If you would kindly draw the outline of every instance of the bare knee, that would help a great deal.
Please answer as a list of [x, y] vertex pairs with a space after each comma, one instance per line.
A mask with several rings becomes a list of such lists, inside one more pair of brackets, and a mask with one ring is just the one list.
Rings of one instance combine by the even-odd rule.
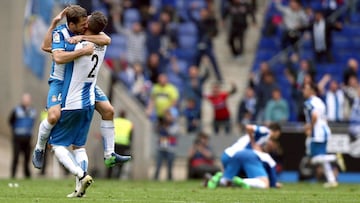
[[50, 108], [49, 107], [48, 114], [47, 121], [48, 119], [48, 121], [51, 125], [55, 125], [59, 119], [61, 114], [61, 111], [60, 106], [54, 106]]
[[113, 120], [114, 116], [114, 107], [110, 104], [111, 103], [107, 101], [103, 101], [101, 102], [96, 102], [96, 106], [95, 107], [96, 109], [100, 114], [103, 120]]

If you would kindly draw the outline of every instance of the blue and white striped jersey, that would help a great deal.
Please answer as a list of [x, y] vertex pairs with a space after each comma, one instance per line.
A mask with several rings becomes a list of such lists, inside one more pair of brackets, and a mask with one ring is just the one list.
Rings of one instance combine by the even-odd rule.
[[[66, 64], [65, 67], [66, 68], [64, 78], [62, 105], [62, 110], [70, 110], [81, 109], [85, 107], [91, 106], [95, 104], [95, 88], [98, 72], [103, 62], [106, 50], [106, 46], [99, 46], [95, 45], [94, 51], [92, 55], [81, 56], [72, 62]], [[76, 44], [75, 50], [82, 48], [91, 42], [84, 41]]]
[[325, 104], [320, 98], [316, 96], [313, 96], [309, 98], [304, 102], [304, 112], [307, 124], [312, 122], [312, 115], [315, 114], [317, 115], [317, 119], [313, 127], [311, 134], [311, 140], [314, 142], [326, 142], [331, 133], [330, 129], [327, 122], [326, 112], [326, 108]]
[[[67, 39], [73, 36], [75, 36], [75, 34], [71, 32], [68, 28], [66, 24], [62, 24], [55, 28], [52, 33], [52, 52], [57, 50], [72, 51], [75, 49], [75, 44], [72, 44], [68, 42], [67, 43]], [[50, 74], [50, 79], [54, 79], [63, 80], [64, 78], [64, 74], [65, 64], [56, 64], [53, 60], [52, 68]]]
[[[253, 148], [251, 146], [250, 139], [249, 135], [245, 135], [241, 137], [233, 144], [233, 145], [225, 149], [224, 151], [227, 155], [231, 157], [239, 151], [243, 150], [244, 149], [249, 149]], [[255, 129], [254, 134], [255, 141], [258, 145], [262, 145], [269, 139], [270, 135], [270, 129], [264, 126], [254, 125]]]

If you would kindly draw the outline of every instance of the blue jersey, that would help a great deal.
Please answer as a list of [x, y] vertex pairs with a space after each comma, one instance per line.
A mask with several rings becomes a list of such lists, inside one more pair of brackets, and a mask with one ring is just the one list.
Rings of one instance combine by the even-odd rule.
[[[68, 28], [66, 24], [62, 24], [55, 28], [52, 33], [52, 52], [58, 50], [69, 51], [73, 51], [75, 48], [75, 44], [70, 44], [72, 43], [67, 42], [67, 39], [75, 35], [75, 34], [71, 32]], [[64, 78], [65, 64], [58, 64], [54, 62], [53, 61], [52, 68], [50, 75], [50, 80], [52, 79], [63, 80]]]
[[269, 177], [266, 171], [262, 161], [260, 159], [254, 151], [254, 150], [245, 149], [240, 151], [239, 151], [232, 157], [227, 156], [224, 152], [221, 160], [224, 168], [224, 173], [223, 177], [228, 180], [232, 180], [234, 176], [238, 176], [241, 172], [244, 172], [248, 178], [250, 178]]
[[[233, 144], [233, 145], [225, 149], [224, 152], [231, 157], [235, 155], [238, 151], [240, 151], [246, 148], [249, 149], [253, 148], [251, 146], [250, 139], [249, 135], [245, 135], [241, 137]], [[270, 136], [270, 129], [264, 126], [254, 125], [253, 127], [255, 128], [254, 135], [255, 142], [259, 145], [263, 145], [269, 138]]]

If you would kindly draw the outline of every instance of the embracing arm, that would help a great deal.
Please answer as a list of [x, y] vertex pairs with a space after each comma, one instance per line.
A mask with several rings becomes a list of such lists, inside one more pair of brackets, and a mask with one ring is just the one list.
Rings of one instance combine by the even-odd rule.
[[67, 8], [66, 8], [60, 12], [52, 21], [45, 36], [41, 46], [41, 49], [46, 52], [51, 53], [52, 45], [52, 30], [56, 28], [57, 24], [66, 14], [66, 12]]
[[92, 42], [93, 43], [101, 46], [108, 45], [111, 43], [111, 39], [108, 35], [103, 32], [98, 33], [100, 34], [94, 35], [79, 35], [72, 37], [68, 39], [69, 43], [74, 43], [74, 44], [79, 42], [83, 41], [83, 40]]
[[62, 64], [70, 62], [81, 56], [86, 55], [90, 55], [92, 54], [94, 49], [94, 45], [91, 43], [82, 48], [77, 50], [71, 51], [57, 50], [53, 51], [53, 57], [54, 61], [58, 64]]

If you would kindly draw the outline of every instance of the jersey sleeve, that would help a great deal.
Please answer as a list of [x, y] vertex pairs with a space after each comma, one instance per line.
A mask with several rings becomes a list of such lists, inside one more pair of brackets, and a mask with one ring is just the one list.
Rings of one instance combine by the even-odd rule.
[[253, 127], [255, 128], [254, 132], [254, 137], [256, 141], [263, 137], [267, 136], [268, 135], [270, 131], [267, 127], [263, 126], [259, 126], [257, 125]]
[[65, 50], [65, 40], [64, 36], [60, 30], [54, 30], [52, 33], [52, 51], [59, 50]]

